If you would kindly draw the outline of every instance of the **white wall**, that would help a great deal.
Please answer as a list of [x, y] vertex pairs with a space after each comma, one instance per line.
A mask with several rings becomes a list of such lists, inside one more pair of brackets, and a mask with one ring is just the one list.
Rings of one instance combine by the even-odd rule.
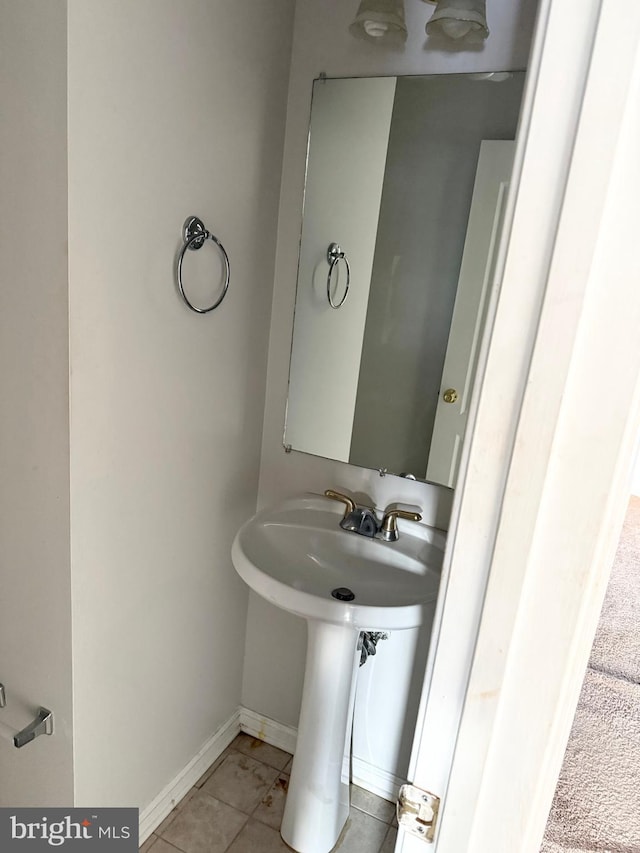
[[[432, 7], [418, 2], [405, 4], [410, 35], [404, 50], [392, 51], [350, 38], [347, 30], [356, 5], [335, 0], [309, 0], [296, 10], [276, 260], [276, 275], [270, 340], [265, 418], [260, 475], [259, 504], [264, 505], [290, 494], [306, 490], [319, 491], [331, 487], [369, 495], [379, 507], [397, 499], [422, 506], [427, 522], [446, 527], [450, 510], [450, 491], [393, 477], [380, 478], [375, 472], [298, 453], [284, 454], [282, 440], [297, 265], [297, 252], [304, 182], [304, 165], [312, 79], [324, 70], [329, 76], [409, 74], [523, 68], [526, 64], [536, 2], [528, 0], [517, 6], [508, 0], [494, 0], [490, 7], [491, 37], [481, 51], [434, 50], [425, 45], [424, 26]], [[307, 632], [303, 621], [279, 611], [251, 594], [250, 599], [242, 703], [284, 723], [297, 726]], [[380, 719], [378, 737], [399, 726], [413, 728], [421, 684], [419, 678], [412, 682], [406, 711], [401, 707], [390, 708], [385, 724]], [[414, 654], [412, 632], [396, 632], [387, 643], [397, 657]], [[402, 695], [405, 685], [396, 682], [392, 655], [387, 655], [391, 662], [385, 674], [389, 691]], [[404, 772], [400, 765], [386, 770]]]
[[[230, 565], [230, 543], [241, 522], [255, 511], [264, 400], [265, 375], [293, 1], [277, 0], [258, 6], [250, 0], [135, 0], [69, 0], [69, 191], [71, 378], [71, 454], [76, 804], [145, 806], [187, 763], [239, 704], [248, 592]], [[219, 310], [201, 317], [189, 311], [177, 295], [173, 272], [183, 221], [190, 214], [198, 214], [225, 245], [231, 260], [231, 288]], [[216, 274], [216, 254], [210, 242], [184, 269], [194, 300], [206, 298], [204, 278]]]
[[[66, 14], [63, 0], [42, 3], [38, 0], [0, 0], [0, 245], [1, 269], [0, 302], [0, 393], [3, 405], [0, 420], [0, 644], [0, 680], [6, 687], [7, 705], [0, 713], [0, 806], [64, 806], [72, 801], [71, 621], [70, 608], [68, 394], [66, 98]], [[11, 735], [31, 722], [41, 704], [54, 712], [56, 735], [37, 739], [20, 750], [14, 748]]]

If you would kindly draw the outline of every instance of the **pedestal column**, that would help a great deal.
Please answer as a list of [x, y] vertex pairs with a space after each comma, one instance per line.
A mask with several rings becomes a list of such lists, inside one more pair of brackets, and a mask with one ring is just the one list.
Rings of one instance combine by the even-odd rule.
[[343, 759], [350, 746], [347, 742], [353, 705], [354, 686], [358, 668], [357, 643], [359, 633], [356, 629], [308, 619], [308, 644], [303, 694], [296, 748], [281, 830], [283, 840], [300, 853], [329, 853], [335, 845], [349, 814], [349, 775], [343, 772]]

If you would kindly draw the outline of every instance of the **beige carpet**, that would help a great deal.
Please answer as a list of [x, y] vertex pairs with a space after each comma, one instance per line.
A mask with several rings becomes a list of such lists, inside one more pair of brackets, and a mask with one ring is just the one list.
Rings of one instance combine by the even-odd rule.
[[640, 498], [632, 497], [629, 506], [576, 714], [540, 853], [640, 853]]

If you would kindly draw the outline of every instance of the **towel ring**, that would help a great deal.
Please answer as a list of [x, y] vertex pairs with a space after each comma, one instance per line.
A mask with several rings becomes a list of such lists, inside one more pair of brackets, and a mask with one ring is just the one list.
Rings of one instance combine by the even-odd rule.
[[[230, 279], [230, 264], [226, 250], [218, 238], [206, 229], [202, 220], [195, 216], [191, 216], [184, 222], [183, 233], [184, 244], [179, 254], [177, 264], [177, 282], [180, 294], [188, 307], [193, 311], [200, 314], [208, 313], [218, 307], [226, 295]], [[191, 303], [184, 290], [182, 279], [182, 266], [185, 254], [188, 249], [193, 251], [198, 250], [202, 247], [207, 239], [211, 239], [217, 246], [222, 254], [225, 270], [225, 278], [222, 293], [214, 304], [206, 308], [198, 308]]]
[[[339, 245], [335, 242], [330, 244], [327, 250], [327, 261], [329, 264], [329, 270], [327, 278], [327, 296], [330, 306], [335, 309], [340, 308], [344, 303], [348, 295], [350, 283], [350, 268], [348, 260], [345, 254]], [[343, 260], [346, 266], [347, 278], [344, 292], [340, 301], [335, 303], [331, 295], [331, 279], [333, 271], [340, 260]]]

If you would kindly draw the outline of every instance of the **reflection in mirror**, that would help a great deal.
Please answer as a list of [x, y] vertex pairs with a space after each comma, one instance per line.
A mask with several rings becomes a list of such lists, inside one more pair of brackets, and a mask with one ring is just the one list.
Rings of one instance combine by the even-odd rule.
[[314, 83], [285, 436], [285, 444], [296, 450], [454, 487], [483, 326], [491, 296], [493, 264], [513, 158], [513, 148], [525, 73], [502, 72], [491, 74], [445, 75], [422, 77], [318, 80]]

